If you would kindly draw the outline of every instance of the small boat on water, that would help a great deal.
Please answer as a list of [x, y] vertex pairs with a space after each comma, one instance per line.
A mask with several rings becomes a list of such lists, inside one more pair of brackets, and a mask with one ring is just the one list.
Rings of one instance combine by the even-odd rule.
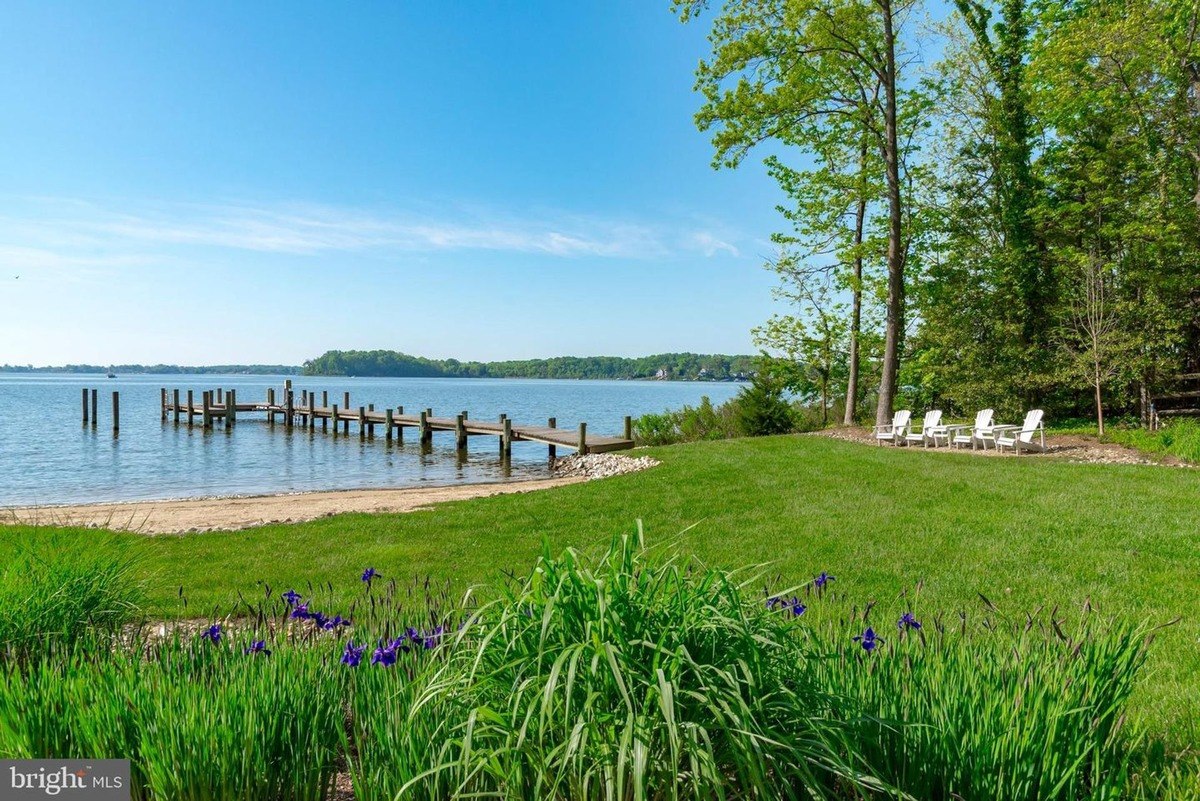
[[117, 377], [112, 368], [110, 367], [108, 371], [107, 372], [107, 378], [110, 379], [114, 379]]

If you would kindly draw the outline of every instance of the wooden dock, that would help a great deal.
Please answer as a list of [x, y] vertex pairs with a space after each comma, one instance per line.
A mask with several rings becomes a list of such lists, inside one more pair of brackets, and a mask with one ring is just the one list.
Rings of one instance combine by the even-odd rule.
[[349, 435], [353, 427], [361, 439], [375, 438], [377, 426], [387, 441], [403, 441], [406, 429], [414, 429], [422, 446], [431, 447], [434, 432], [454, 432], [457, 450], [466, 451], [469, 436], [489, 436], [498, 438], [501, 455], [510, 456], [513, 442], [532, 442], [547, 445], [552, 458], [559, 447], [572, 449], [581, 454], [609, 452], [634, 448], [631, 417], [624, 417], [624, 437], [602, 436], [587, 432], [587, 423], [580, 423], [577, 429], [558, 428], [554, 417], [544, 425], [517, 424], [504, 414], [494, 421], [472, 418], [466, 410], [451, 416], [438, 416], [429, 407], [417, 413], [406, 413], [403, 406], [376, 409], [375, 404], [351, 406], [350, 393], [344, 393], [340, 403], [330, 403], [328, 392], [322, 392], [319, 401], [316, 392], [302, 391], [298, 399], [289, 382], [278, 396], [274, 389], [268, 389], [266, 399], [240, 403], [235, 390], [202, 391], [198, 398], [193, 391], [161, 389], [161, 412], [163, 421], [185, 422], [190, 426], [198, 422], [206, 429], [221, 421], [227, 427], [235, 425], [243, 414], [265, 414], [269, 425], [325, 432], [332, 426], [334, 436]]

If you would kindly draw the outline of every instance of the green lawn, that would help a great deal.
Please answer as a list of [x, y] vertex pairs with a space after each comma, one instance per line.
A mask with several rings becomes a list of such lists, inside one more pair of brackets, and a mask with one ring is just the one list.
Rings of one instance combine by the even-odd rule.
[[[642, 518], [650, 542], [676, 542], [712, 563], [732, 567], [768, 561], [784, 582], [806, 580], [824, 569], [837, 577], [837, 589], [853, 598], [886, 600], [922, 581], [920, 610], [980, 610], [979, 592], [1015, 615], [1042, 604], [1061, 606], [1073, 618], [1088, 598], [1101, 612], [1160, 623], [1183, 620], [1160, 634], [1137, 710], [1157, 731], [1172, 730], [1177, 739], [1194, 737], [1186, 723], [1200, 707], [1200, 538], [1197, 524], [1200, 472], [1156, 467], [1071, 464], [1059, 459], [998, 458], [869, 447], [819, 437], [795, 436], [681, 445], [652, 451], [665, 464], [649, 472], [542, 492], [458, 502], [407, 515], [351, 515], [240, 532], [154, 537], [118, 535], [139, 554], [160, 614], [195, 616], [235, 600], [238, 592], [257, 598], [265, 581], [277, 592], [312, 581], [333, 581], [335, 588], [353, 588], [357, 574], [370, 565], [389, 578], [429, 575], [458, 585], [495, 583], [503, 570], [528, 568], [546, 537], [554, 547], [599, 545]], [[0, 559], [32, 537], [96, 538], [94, 530], [0, 528]], [[181, 585], [190, 603], [185, 610], [177, 598]]]

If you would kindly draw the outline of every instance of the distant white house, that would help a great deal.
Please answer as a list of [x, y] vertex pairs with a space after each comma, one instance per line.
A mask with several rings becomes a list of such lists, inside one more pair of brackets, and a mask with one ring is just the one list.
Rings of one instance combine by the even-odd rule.
[[670, 376], [668, 372], [665, 368], [661, 368], [656, 372], [655, 377], [656, 379], [665, 380]]

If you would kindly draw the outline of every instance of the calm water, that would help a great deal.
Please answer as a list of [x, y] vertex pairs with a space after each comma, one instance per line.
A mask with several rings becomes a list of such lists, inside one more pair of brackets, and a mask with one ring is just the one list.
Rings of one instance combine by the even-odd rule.
[[[122, 376], [111, 380], [101, 376], [0, 374], [0, 506], [274, 493], [537, 478], [549, 475], [546, 446], [515, 442], [509, 468], [500, 463], [496, 438], [472, 436], [466, 461], [456, 458], [453, 433], [435, 433], [433, 453], [421, 454], [415, 430], [406, 430], [405, 444], [388, 446], [382, 435], [362, 443], [353, 424], [350, 438], [268, 426], [260, 414], [243, 413], [231, 432], [218, 424], [211, 432], [159, 420], [160, 387], [194, 389], [198, 404], [201, 390], [234, 388], [241, 403], [265, 399], [267, 387], [282, 387], [284, 376]], [[329, 391], [331, 402], [349, 390], [353, 407], [374, 403], [377, 408], [402, 405], [409, 411], [432, 407], [437, 415], [450, 416], [465, 409], [478, 419], [494, 419], [505, 412], [517, 423], [540, 423], [555, 415], [561, 428], [574, 428], [582, 419], [595, 434], [620, 434], [623, 418], [697, 403], [703, 394], [719, 404], [738, 392], [736, 384], [473, 379], [292, 378], [298, 404], [301, 390]], [[80, 392], [82, 387], [98, 387], [100, 412], [96, 428], [81, 426]], [[120, 390], [121, 431], [115, 439], [111, 430], [111, 392]]]

